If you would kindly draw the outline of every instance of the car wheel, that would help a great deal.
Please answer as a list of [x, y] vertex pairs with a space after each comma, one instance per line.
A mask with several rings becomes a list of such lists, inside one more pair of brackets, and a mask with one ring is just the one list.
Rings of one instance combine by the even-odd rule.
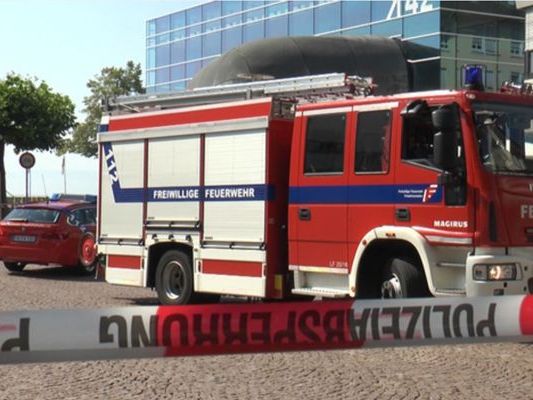
[[155, 285], [159, 300], [162, 304], [169, 305], [182, 305], [190, 303], [195, 299], [193, 288], [193, 273], [190, 258], [180, 251], [171, 250], [166, 252], [161, 258], [157, 267]]
[[6, 269], [12, 272], [21, 272], [27, 264], [20, 262], [4, 262], [4, 265]]
[[95, 245], [95, 239], [93, 235], [88, 233], [81, 238], [79, 252], [78, 271], [85, 275], [91, 275], [95, 273], [97, 266], [97, 261]]
[[408, 259], [392, 258], [386, 265], [382, 279], [381, 290], [381, 298], [401, 298], [424, 297], [430, 296], [425, 277], [421, 268], [418, 264]]

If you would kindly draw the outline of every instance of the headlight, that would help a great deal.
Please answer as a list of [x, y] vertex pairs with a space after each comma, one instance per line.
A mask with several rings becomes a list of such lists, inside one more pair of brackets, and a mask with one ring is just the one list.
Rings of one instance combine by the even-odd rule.
[[476, 264], [473, 268], [473, 279], [479, 281], [494, 281], [517, 280], [517, 271], [518, 269], [516, 264]]

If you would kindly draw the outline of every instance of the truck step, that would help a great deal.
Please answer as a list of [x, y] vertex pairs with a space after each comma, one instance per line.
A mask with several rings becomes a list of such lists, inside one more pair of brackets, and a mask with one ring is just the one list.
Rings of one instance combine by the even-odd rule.
[[318, 296], [323, 297], [329, 297], [334, 298], [345, 297], [349, 295], [348, 290], [325, 288], [311, 287], [313, 288], [300, 288], [292, 289], [292, 293], [298, 295]]
[[436, 296], [464, 296], [466, 295], [466, 291], [461, 289], [437, 289], [435, 293]]

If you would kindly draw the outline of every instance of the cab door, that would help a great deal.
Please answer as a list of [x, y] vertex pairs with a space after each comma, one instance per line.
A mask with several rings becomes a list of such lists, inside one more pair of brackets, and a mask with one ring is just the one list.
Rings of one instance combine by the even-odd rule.
[[291, 265], [325, 269], [332, 268], [348, 268], [347, 241], [347, 195], [348, 159], [346, 155], [347, 127], [352, 126], [352, 116], [348, 113], [350, 107], [342, 108], [304, 111], [300, 132], [300, 139], [298, 149], [298, 162], [293, 164], [291, 173], [297, 179], [291, 179], [289, 214], [290, 261]]
[[350, 144], [352, 160], [348, 182], [349, 186], [348, 197], [348, 227], [349, 253], [350, 261], [354, 257], [357, 248], [363, 238], [368, 232], [377, 227], [392, 224], [394, 220], [394, 203], [395, 195], [393, 187], [395, 171], [392, 167], [391, 154], [392, 133], [397, 124], [395, 110], [396, 103], [385, 103], [354, 107], [355, 115], [355, 133]]

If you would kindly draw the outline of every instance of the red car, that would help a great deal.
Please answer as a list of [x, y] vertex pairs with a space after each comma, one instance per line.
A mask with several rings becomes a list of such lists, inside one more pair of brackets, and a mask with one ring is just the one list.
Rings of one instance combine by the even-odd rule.
[[18, 206], [12, 210], [0, 223], [0, 259], [9, 271], [22, 271], [27, 264], [59, 264], [65, 266], [77, 268], [82, 274], [95, 274], [96, 266], [95, 236], [96, 224], [96, 196], [79, 196], [55, 195], [47, 202], [35, 203]]

